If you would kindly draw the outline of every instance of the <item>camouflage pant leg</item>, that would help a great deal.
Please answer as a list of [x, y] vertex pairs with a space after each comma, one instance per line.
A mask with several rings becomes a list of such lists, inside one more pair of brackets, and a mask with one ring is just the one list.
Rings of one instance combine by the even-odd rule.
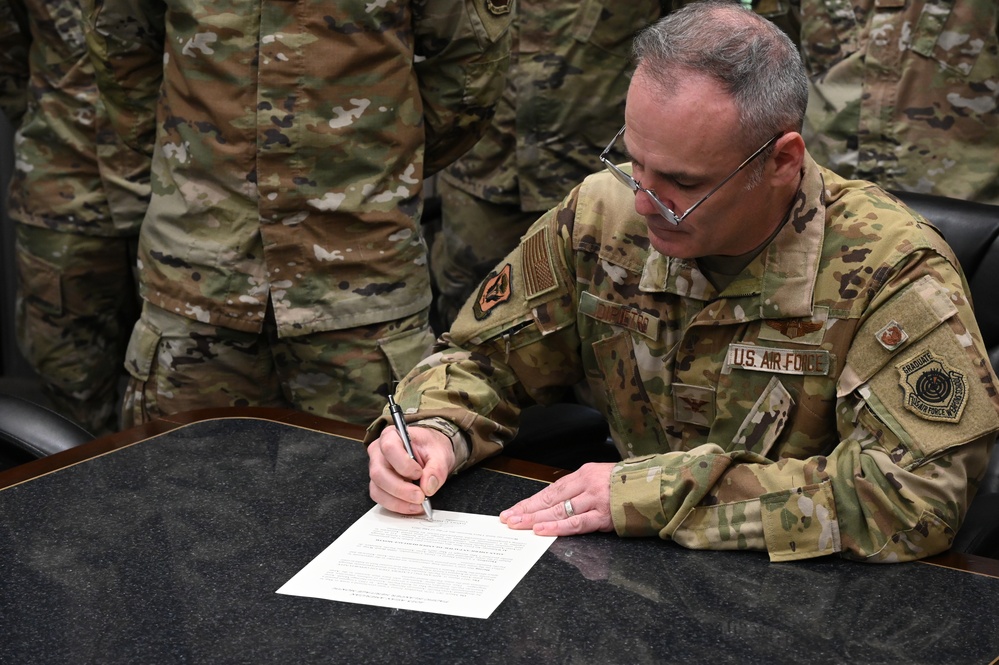
[[134, 271], [136, 238], [97, 237], [55, 231], [17, 223], [15, 253], [18, 275], [18, 285], [15, 318], [19, 348], [41, 379], [43, 390], [55, 409], [97, 435], [117, 430], [119, 401], [117, 392], [119, 380], [124, 376], [123, 363], [127, 340], [138, 312]]
[[129, 345], [126, 366], [132, 376], [126, 394], [123, 418], [129, 426], [174, 413], [212, 407], [253, 406], [293, 408], [348, 422], [366, 425], [381, 413], [391, 382], [400, 378], [430, 351], [433, 340], [425, 311], [402, 320], [337, 331], [330, 331], [282, 339], [278, 338], [270, 311], [261, 334], [237, 331], [203, 323], [171, 313], [146, 303]]
[[171, 414], [203, 408], [238, 406], [290, 407], [283, 396], [265, 336], [209, 325], [144, 303], [141, 316], [133, 331], [126, 355], [125, 365], [131, 377], [127, 387], [122, 412], [123, 426], [128, 427]]
[[481, 281], [496, 264], [515, 248], [521, 236], [541, 214], [534, 212], [523, 212], [518, 205], [490, 203], [465, 192], [441, 179], [438, 183], [442, 205], [442, 225], [434, 240], [431, 255], [431, 274], [438, 294], [435, 305], [439, 317], [445, 328], [450, 327], [462, 305], [473, 293]]
[[381, 414], [394, 383], [400, 380], [421, 360], [430, 353], [434, 340], [430, 330], [428, 309], [401, 319], [355, 328], [317, 333], [282, 339], [275, 343], [275, 359], [285, 387], [295, 408], [337, 420], [366, 426]]

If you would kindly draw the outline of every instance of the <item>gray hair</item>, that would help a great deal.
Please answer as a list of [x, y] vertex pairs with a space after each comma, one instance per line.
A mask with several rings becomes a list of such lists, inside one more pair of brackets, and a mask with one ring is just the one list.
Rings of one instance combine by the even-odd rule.
[[751, 151], [778, 133], [801, 130], [808, 96], [808, 79], [799, 53], [793, 42], [771, 22], [731, 2], [708, 1], [691, 4], [671, 13], [639, 33], [634, 42], [634, 57], [641, 70], [666, 92], [695, 77], [704, 76], [716, 81], [731, 94], [740, 116], [744, 149]]

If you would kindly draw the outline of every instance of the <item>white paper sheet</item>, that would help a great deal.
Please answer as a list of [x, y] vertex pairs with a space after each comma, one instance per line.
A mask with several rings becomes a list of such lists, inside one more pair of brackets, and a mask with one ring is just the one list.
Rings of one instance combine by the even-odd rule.
[[530, 531], [512, 531], [495, 516], [435, 510], [433, 523], [420, 516], [402, 516], [375, 506], [350, 527], [328, 547], [279, 589], [277, 593], [475, 618], [488, 618], [554, 541], [554, 537], [539, 536]]

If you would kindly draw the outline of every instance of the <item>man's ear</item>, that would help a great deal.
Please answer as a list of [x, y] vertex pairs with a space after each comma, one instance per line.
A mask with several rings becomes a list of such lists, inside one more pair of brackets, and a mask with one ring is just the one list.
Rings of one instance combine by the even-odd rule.
[[773, 177], [776, 185], [788, 185], [796, 182], [801, 172], [805, 151], [805, 145], [802, 136], [796, 132], [789, 132], [777, 139], [772, 156], [774, 165]]

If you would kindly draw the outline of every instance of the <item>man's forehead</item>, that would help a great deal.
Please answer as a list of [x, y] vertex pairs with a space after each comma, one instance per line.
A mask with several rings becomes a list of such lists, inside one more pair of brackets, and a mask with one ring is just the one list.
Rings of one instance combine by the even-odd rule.
[[683, 170], [699, 171], [703, 168], [712, 169], [711, 163], [717, 159], [725, 163], [731, 160], [727, 157], [737, 143], [737, 123], [726, 119], [725, 114], [716, 109], [695, 106], [682, 109], [661, 110], [656, 105], [644, 104], [631, 104], [626, 111], [623, 146], [629, 155], [644, 162], [647, 166], [672, 171], [683, 166]]

